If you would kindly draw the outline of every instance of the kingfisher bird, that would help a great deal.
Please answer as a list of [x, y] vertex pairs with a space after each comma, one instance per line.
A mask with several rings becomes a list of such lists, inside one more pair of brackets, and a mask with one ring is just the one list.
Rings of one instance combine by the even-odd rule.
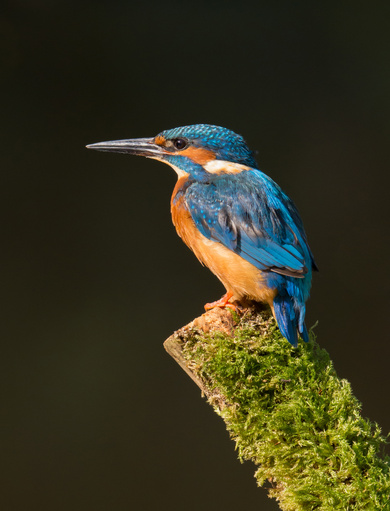
[[308, 333], [305, 324], [305, 303], [309, 296], [312, 274], [317, 267], [309, 247], [301, 218], [293, 202], [272, 179], [260, 170], [243, 137], [226, 128], [205, 124], [197, 124], [163, 131], [153, 138], [124, 139], [91, 144], [87, 148], [102, 151], [139, 155], [158, 160], [171, 166], [177, 174], [178, 179], [171, 198], [171, 211], [173, 223], [179, 235], [200, 261], [216, 275], [225, 287], [226, 293], [221, 299], [205, 305], [206, 310], [215, 307], [231, 307], [243, 300], [262, 302], [269, 304], [282, 335], [296, 348], [299, 334], [307, 343]]

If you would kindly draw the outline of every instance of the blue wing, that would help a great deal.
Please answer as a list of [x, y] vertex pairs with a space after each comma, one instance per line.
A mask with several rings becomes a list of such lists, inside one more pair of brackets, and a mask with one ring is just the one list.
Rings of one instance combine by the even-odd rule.
[[185, 198], [191, 216], [200, 232], [206, 237], [221, 243], [260, 269], [298, 278], [303, 278], [311, 266], [316, 267], [307, 242], [301, 219], [293, 203], [277, 184], [260, 171], [254, 169], [236, 174], [213, 175], [208, 183], [196, 182], [187, 188]]

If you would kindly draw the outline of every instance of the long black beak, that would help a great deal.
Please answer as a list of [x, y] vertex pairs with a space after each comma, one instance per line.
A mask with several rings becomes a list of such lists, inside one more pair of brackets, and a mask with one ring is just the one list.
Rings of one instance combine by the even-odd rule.
[[110, 141], [103, 142], [87, 145], [86, 148], [100, 151], [121, 153], [144, 156], [147, 157], [160, 159], [166, 153], [163, 148], [155, 143], [153, 138], [139, 138], [137, 139], [130, 139]]

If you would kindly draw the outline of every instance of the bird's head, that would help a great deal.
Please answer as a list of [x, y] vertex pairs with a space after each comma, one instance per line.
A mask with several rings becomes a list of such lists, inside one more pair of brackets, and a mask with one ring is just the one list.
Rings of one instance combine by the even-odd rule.
[[87, 148], [103, 151], [117, 152], [129, 154], [139, 155], [165, 162], [174, 168], [179, 177], [190, 175], [195, 179], [204, 180], [211, 174], [235, 173], [248, 167], [257, 168], [256, 162], [243, 137], [226, 128], [204, 124], [186, 126], [163, 131], [153, 138], [129, 139], [90, 144]]

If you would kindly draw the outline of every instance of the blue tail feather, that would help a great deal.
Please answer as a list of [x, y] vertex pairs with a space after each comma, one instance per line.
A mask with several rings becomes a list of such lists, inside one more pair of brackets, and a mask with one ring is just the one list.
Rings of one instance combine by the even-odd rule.
[[304, 313], [305, 315], [304, 304], [301, 311], [301, 307], [297, 307], [292, 298], [287, 295], [277, 295], [274, 300], [274, 307], [275, 317], [282, 335], [295, 347], [297, 346], [298, 336], [298, 332], [299, 332], [304, 341], [308, 342], [309, 339], [307, 329], [304, 323]]
[[309, 337], [307, 329], [305, 324], [303, 324], [303, 328], [301, 332], [300, 331], [301, 336], [305, 343], [309, 341]]

